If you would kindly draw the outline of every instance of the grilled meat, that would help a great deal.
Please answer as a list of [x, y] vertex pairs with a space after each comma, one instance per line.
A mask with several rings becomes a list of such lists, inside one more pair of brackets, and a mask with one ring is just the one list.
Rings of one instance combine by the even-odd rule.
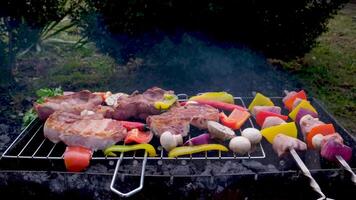
[[301, 151], [305, 151], [307, 148], [306, 144], [300, 140], [299, 139], [284, 135], [285, 134], [279, 134], [274, 138], [273, 143], [273, 149], [278, 155], [280, 157], [287, 153], [290, 149], [300, 150]]
[[[128, 96], [123, 95], [118, 98], [117, 103], [114, 107], [115, 111], [112, 117], [119, 120], [126, 120], [130, 118], [142, 119], [145, 120], [148, 116], [152, 115], [156, 115], [162, 112], [154, 107], [154, 103], [158, 101], [163, 101], [164, 97], [164, 94], [174, 94], [174, 91], [167, 91], [157, 87], [153, 87], [140, 94], [137, 91], [132, 94]], [[174, 106], [178, 106], [177, 102]]]
[[95, 150], [99, 149], [103, 149], [108, 146], [112, 145], [122, 140], [126, 137], [127, 133], [126, 129], [122, 125], [119, 121], [103, 118], [103, 115], [99, 113], [92, 113], [89, 111], [83, 115], [79, 115], [71, 113], [60, 111], [55, 111], [46, 121], [44, 127], [44, 135], [50, 140], [55, 143], [62, 141], [69, 146], [80, 146]]
[[66, 94], [61, 96], [49, 97], [45, 99], [44, 103], [39, 104], [34, 102], [34, 108], [38, 115], [41, 120], [46, 120], [50, 115], [56, 111], [64, 111], [78, 114], [84, 110], [90, 110], [94, 109], [98, 105], [102, 104], [103, 100], [99, 95], [96, 95], [84, 89], [83, 91]]
[[146, 119], [147, 124], [154, 133], [159, 136], [167, 130], [173, 134], [179, 134], [185, 137], [189, 131], [190, 124], [198, 128], [203, 129], [207, 129], [207, 121], [219, 121], [219, 111], [211, 106], [198, 104], [188, 104], [181, 107], [175, 107], [164, 113], [159, 115], [150, 116]]

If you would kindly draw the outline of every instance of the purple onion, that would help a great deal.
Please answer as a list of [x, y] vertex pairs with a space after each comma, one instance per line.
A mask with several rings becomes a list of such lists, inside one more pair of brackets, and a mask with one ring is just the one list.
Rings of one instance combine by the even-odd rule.
[[314, 112], [307, 109], [301, 108], [300, 109], [297, 114], [295, 120], [295, 121], [299, 126], [300, 124], [300, 119], [304, 116], [309, 114], [310, 115], [315, 118], [319, 117], [318, 116], [318, 114]]
[[341, 143], [339, 143], [334, 140], [330, 139], [323, 145], [322, 144], [321, 152], [321, 156], [326, 159], [330, 161], [336, 161], [336, 156], [339, 155], [346, 161], [348, 161], [351, 159], [352, 155], [352, 149], [349, 147]]
[[209, 144], [211, 140], [210, 135], [211, 134], [205, 133], [203, 134], [202, 134], [198, 136], [192, 138], [184, 143], [184, 146], [192, 146], [196, 145]]

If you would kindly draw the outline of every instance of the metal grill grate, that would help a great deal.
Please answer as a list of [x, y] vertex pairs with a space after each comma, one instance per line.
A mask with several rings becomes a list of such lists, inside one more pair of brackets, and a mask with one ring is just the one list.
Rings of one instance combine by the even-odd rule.
[[[7, 149], [3, 154], [3, 158], [22, 159], [39, 159], [56, 160], [63, 159], [63, 155], [65, 150], [65, 145], [61, 143], [54, 144], [43, 136], [43, 123], [36, 119], [27, 126]], [[230, 152], [225, 152], [217, 151], [207, 152], [174, 158], [169, 158], [167, 153], [159, 144], [159, 140], [155, 137], [150, 143], [155, 146], [159, 156], [155, 157], [148, 157], [147, 160], [172, 159], [179, 159], [188, 160], [207, 159], [211, 160], [224, 159], [261, 159], [266, 157], [262, 144], [257, 145], [253, 152], [243, 156]], [[144, 159], [144, 150], [125, 153], [122, 159]], [[91, 159], [96, 160], [106, 160], [119, 159], [119, 157], [107, 157], [100, 151], [96, 151]], [[246, 108], [246, 104], [243, 98], [239, 97], [235, 97], [235, 103]], [[247, 123], [245, 123], [242, 129], [249, 127], [255, 127], [253, 120], [250, 118]], [[193, 127], [188, 135], [189, 139], [202, 131], [198, 130], [195, 130]], [[185, 94], [178, 94], [179, 101], [186, 101], [189, 97]], [[241, 129], [236, 133], [241, 134]]]

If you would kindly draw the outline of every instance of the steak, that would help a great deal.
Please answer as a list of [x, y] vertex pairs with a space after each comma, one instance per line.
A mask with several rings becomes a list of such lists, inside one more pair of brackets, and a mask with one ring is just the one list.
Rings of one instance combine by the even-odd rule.
[[173, 134], [180, 134], [185, 137], [188, 133], [190, 128], [190, 124], [200, 129], [207, 129], [207, 121], [219, 121], [219, 111], [216, 109], [208, 105], [194, 104], [188, 104], [181, 107], [176, 107], [172, 108], [168, 111], [159, 115], [149, 116], [146, 121], [151, 130], [158, 136], [159, 136], [166, 131], [170, 131]]
[[44, 103], [38, 104], [40, 103], [34, 103], [34, 108], [38, 115], [41, 120], [46, 120], [50, 115], [56, 111], [64, 111], [78, 114], [84, 110], [92, 110], [98, 105], [102, 104], [103, 100], [101, 96], [94, 94], [87, 90], [83, 90], [83, 91], [71, 93], [68, 93], [64, 95], [52, 97], [49, 97], [45, 99]]
[[80, 146], [88, 148], [94, 150], [103, 149], [118, 142], [122, 140], [126, 137], [127, 133], [126, 129], [122, 125], [119, 121], [111, 119], [103, 118], [103, 115], [100, 113], [91, 113], [87, 115], [79, 115], [62, 111], [55, 111], [46, 121], [44, 127], [44, 136], [54, 143], [58, 143], [59, 141], [63, 141], [66, 145], [71, 146]]
[[[163, 112], [155, 108], [154, 105], [155, 102], [164, 100], [164, 94], [174, 94], [174, 91], [167, 91], [157, 87], [153, 87], [140, 94], [136, 91], [132, 94], [128, 96], [122, 96], [117, 100], [117, 104], [115, 104], [114, 108], [115, 110], [112, 116], [114, 119], [121, 120], [126, 120], [132, 118], [144, 120], [151, 115], [157, 115]], [[179, 106], [177, 102], [174, 106]]]

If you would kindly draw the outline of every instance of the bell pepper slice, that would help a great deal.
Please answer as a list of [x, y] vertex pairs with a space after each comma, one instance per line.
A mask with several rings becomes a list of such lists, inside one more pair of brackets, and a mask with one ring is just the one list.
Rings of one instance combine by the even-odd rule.
[[185, 146], [177, 147], [173, 149], [169, 152], [168, 157], [172, 158], [184, 155], [187, 155], [202, 152], [214, 150], [223, 151], [228, 151], [228, 150], [225, 146], [218, 144], [202, 144], [204, 145], [190, 146]]
[[262, 127], [263, 124], [266, 118], [270, 116], [274, 116], [284, 120], [284, 121], [288, 120], [288, 116], [284, 115], [282, 115], [275, 113], [267, 111], [260, 111], [256, 116], [256, 121], [259, 126]]
[[145, 143], [149, 143], [151, 140], [153, 136], [153, 135], [150, 131], [144, 132], [137, 129], [134, 129], [130, 130], [125, 138], [124, 142], [125, 144], [132, 143], [138, 143], [142, 144]]
[[302, 90], [296, 93], [296, 94], [289, 98], [284, 102], [285, 107], [290, 111], [292, 110], [293, 105], [294, 101], [298, 98], [306, 100], [307, 98], [307, 96], [304, 90]]
[[139, 122], [124, 121], [120, 121], [125, 128], [129, 131], [133, 129], [137, 129], [141, 131], [143, 131], [147, 129], [147, 128], [146, 124]]
[[63, 156], [64, 161], [67, 171], [74, 172], [78, 172], [82, 171], [89, 166], [92, 155], [93, 152], [89, 149], [82, 147], [76, 146], [78, 147], [71, 147], [67, 146], [65, 152]]
[[229, 103], [234, 104], [234, 97], [230, 94], [226, 92], [207, 92], [196, 96], [192, 96], [192, 97], [188, 99], [193, 101], [202, 100], [211, 100], [221, 102]]
[[152, 145], [148, 144], [136, 144], [134, 145], [114, 145], [109, 147], [104, 150], [104, 154], [107, 156], [118, 156], [113, 152], [126, 152], [138, 150], [146, 150], [148, 154], [148, 156], [153, 157], [157, 156], [156, 151]]
[[265, 96], [260, 93], [257, 93], [254, 98], [252, 102], [250, 104], [248, 108], [252, 113], [252, 111], [254, 106], [274, 106], [274, 103], [270, 100], [271, 99]]
[[292, 137], [297, 138], [297, 128], [294, 122], [290, 122], [290, 123], [283, 124], [276, 126], [274, 126], [261, 130], [261, 134], [266, 138], [269, 143], [273, 144], [273, 141], [276, 135], [281, 134], [283, 134]]
[[228, 118], [225, 114], [226, 113], [221, 112], [219, 116], [220, 118], [220, 122], [224, 125], [234, 130], [240, 129], [241, 127], [246, 121], [250, 116], [250, 113], [246, 111], [242, 111], [237, 109], [234, 109], [232, 113], [231, 113]]
[[164, 99], [162, 101], [158, 101], [154, 103], [154, 107], [159, 110], [166, 110], [170, 108], [178, 99], [179, 98], [175, 95], [171, 94], [164, 94]]
[[313, 149], [314, 147], [312, 141], [313, 137], [318, 134], [322, 134], [324, 136], [328, 135], [333, 134], [336, 132], [334, 127], [333, 124], [322, 124], [320, 125], [315, 127], [311, 129], [312, 130], [308, 133], [307, 134], [306, 142], [309, 148]]
[[303, 108], [311, 111], [317, 113], [316, 109], [311, 105], [309, 101], [303, 100], [298, 104], [298, 106], [293, 109], [289, 114], [289, 116], [294, 122], [295, 120], [297, 115], [300, 109]]
[[193, 100], [196, 102], [200, 104], [201, 104], [209, 105], [217, 109], [222, 110], [228, 111], [232, 112], [235, 108], [236, 109], [244, 111], [247, 111], [247, 109], [241, 106], [229, 103], [219, 102], [221, 101], [207, 100]]

